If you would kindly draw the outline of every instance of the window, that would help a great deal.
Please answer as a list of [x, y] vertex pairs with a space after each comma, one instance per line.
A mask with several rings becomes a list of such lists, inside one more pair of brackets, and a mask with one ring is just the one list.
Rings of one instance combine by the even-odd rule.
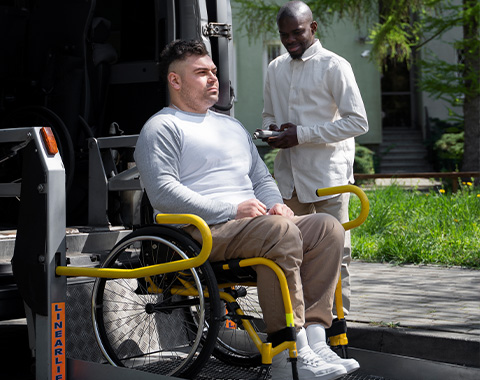
[[283, 46], [280, 41], [266, 41], [264, 44], [263, 64], [263, 68], [264, 78], [265, 78], [268, 65], [272, 60], [285, 53], [286, 53], [286, 49]]

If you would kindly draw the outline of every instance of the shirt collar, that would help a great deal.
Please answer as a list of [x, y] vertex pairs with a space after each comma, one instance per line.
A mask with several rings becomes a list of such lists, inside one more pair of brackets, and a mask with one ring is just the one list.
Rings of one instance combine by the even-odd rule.
[[[316, 55], [322, 48], [321, 42], [317, 39], [315, 39], [314, 43], [307, 49], [299, 60], [306, 61], [310, 59]], [[293, 60], [290, 55], [288, 60], [293, 61]]]

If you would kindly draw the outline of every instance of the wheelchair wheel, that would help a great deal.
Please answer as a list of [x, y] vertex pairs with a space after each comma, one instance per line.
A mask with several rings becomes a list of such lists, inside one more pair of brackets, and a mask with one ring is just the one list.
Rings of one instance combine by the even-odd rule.
[[[261, 363], [261, 354], [250, 338], [241, 321], [229, 320], [221, 323], [217, 340], [213, 355], [220, 360], [228, 364], [238, 366], [259, 366]], [[250, 322], [262, 341], [266, 341], [265, 325], [263, 319], [263, 314], [258, 303], [257, 290], [256, 286], [235, 286], [234, 288], [220, 289], [232, 295], [246, 316], [250, 317]], [[230, 314], [234, 313], [232, 306], [225, 302], [225, 310]]]
[[[96, 339], [105, 358], [114, 366], [122, 366], [157, 374], [192, 378], [208, 360], [213, 350], [218, 332], [220, 316], [220, 301], [216, 281], [210, 265], [207, 261], [200, 267], [143, 278], [133, 279], [97, 279], [93, 288], [92, 301], [92, 317]], [[182, 233], [172, 228], [161, 226], [151, 226], [142, 228], [128, 235], [114, 247], [102, 267], [112, 268], [136, 268], [188, 258], [198, 253], [197, 245]]]

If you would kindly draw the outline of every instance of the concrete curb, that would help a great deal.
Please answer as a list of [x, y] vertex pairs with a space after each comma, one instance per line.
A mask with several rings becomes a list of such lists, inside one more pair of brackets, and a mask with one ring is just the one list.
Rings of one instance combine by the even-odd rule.
[[393, 328], [378, 326], [372, 326], [367, 324], [348, 322], [347, 320], [349, 345], [351, 347], [378, 352], [393, 354], [446, 363], [469, 367], [480, 368], [480, 342], [477, 337], [458, 333], [451, 333], [429, 330], [418, 330], [410, 328]]

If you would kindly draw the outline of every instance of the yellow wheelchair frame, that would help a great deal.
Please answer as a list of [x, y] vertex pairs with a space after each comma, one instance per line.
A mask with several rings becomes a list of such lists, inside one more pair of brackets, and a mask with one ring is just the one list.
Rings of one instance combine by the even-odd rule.
[[[171, 273], [178, 273], [183, 274], [176, 278], [176, 285], [168, 289], [171, 294], [183, 297], [198, 297], [201, 290], [191, 284], [191, 279], [185, 273], [206, 264], [212, 248], [212, 237], [208, 225], [200, 218], [194, 215], [180, 214], [158, 214], [155, 219], [157, 225], [181, 225], [190, 224], [195, 226], [200, 231], [202, 238], [202, 245], [198, 255], [191, 257], [185, 257], [178, 260], [150, 265], [131, 269], [102, 267], [98, 268], [59, 266], [55, 269], [57, 275], [80, 277], [90, 277], [101, 279], [124, 279], [141, 280], [145, 283], [146, 293], [161, 295], [168, 290], [157, 285], [154, 280], [162, 275], [167, 276]], [[232, 295], [224, 291], [219, 291], [219, 298], [225, 302], [235, 306], [235, 313], [242, 326], [261, 355], [262, 371], [267, 376], [274, 356], [287, 349], [294, 364], [297, 354], [295, 339], [289, 340], [273, 347], [272, 343], [262, 341], [249, 317], [244, 312]], [[250, 258], [240, 260], [237, 264], [241, 267], [250, 267], [258, 265], [266, 265], [275, 272], [279, 280], [284, 304], [286, 327], [294, 328], [293, 312], [285, 276], [281, 268], [271, 260], [264, 258]], [[317, 190], [317, 196], [323, 196], [349, 192], [356, 194], [359, 198], [361, 203], [361, 211], [356, 219], [343, 224], [346, 231], [362, 224], [365, 220], [369, 211], [368, 199], [363, 191], [355, 186], [347, 185]], [[344, 320], [341, 284], [341, 279], [339, 279], [335, 293], [338, 320]], [[343, 332], [337, 335], [329, 337], [331, 346], [347, 347], [348, 343], [347, 334]], [[168, 374], [184, 376], [193, 376], [201, 369], [198, 367], [188, 373], [183, 368]], [[236, 286], [237, 282], [227, 282], [217, 285], [220, 290]], [[227, 271], [231, 268], [228, 262], [222, 265], [222, 269]], [[292, 364], [293, 377], [296, 378], [296, 366]], [[207, 289], [204, 295], [208, 300], [210, 295]], [[99, 306], [92, 306], [92, 313], [94, 308]], [[112, 364], [116, 364], [109, 360]]]

